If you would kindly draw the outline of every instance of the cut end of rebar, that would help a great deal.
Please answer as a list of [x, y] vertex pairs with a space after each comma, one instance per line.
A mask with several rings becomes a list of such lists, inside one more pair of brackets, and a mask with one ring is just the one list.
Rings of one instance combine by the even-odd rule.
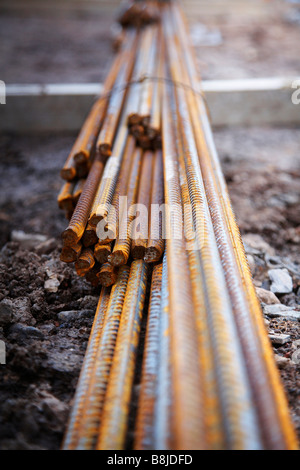
[[60, 174], [61, 178], [67, 181], [73, 181], [76, 176], [76, 169], [73, 167], [69, 167], [71, 168], [62, 168]]
[[100, 284], [105, 287], [109, 287], [113, 285], [116, 281], [117, 279], [117, 275], [116, 271], [108, 272], [106, 271], [102, 273], [101, 272], [97, 274], [98, 278]]
[[139, 115], [135, 113], [131, 114], [130, 114], [128, 118], [128, 125], [131, 126], [138, 125], [141, 121], [141, 119]]
[[158, 262], [161, 258], [162, 254], [161, 251], [154, 247], [147, 247], [145, 251], [144, 261], [147, 263], [151, 263]]
[[82, 164], [86, 163], [89, 158], [89, 153], [84, 150], [82, 150], [80, 151], [74, 155], [74, 160], [76, 164]]
[[134, 246], [131, 252], [133, 259], [143, 259], [145, 255], [146, 249], [144, 246]]
[[96, 227], [99, 222], [101, 222], [101, 219], [102, 221], [105, 216], [106, 218], [107, 212], [106, 214], [102, 213], [104, 214], [93, 213], [89, 219], [88, 223], [93, 227]]
[[106, 158], [110, 156], [111, 156], [112, 152], [111, 151], [111, 145], [108, 143], [102, 143], [101, 145], [100, 143], [99, 149], [100, 155]]
[[76, 232], [72, 231], [74, 230], [70, 228], [67, 228], [62, 234], [61, 236], [65, 245], [68, 246], [76, 245], [80, 239]]
[[106, 263], [111, 252], [109, 247], [108, 249], [104, 244], [102, 250], [101, 248], [94, 252], [94, 256], [99, 263], [102, 264]]
[[121, 250], [116, 250], [108, 257], [108, 261], [114, 266], [121, 266], [126, 264], [128, 260], [128, 256]]

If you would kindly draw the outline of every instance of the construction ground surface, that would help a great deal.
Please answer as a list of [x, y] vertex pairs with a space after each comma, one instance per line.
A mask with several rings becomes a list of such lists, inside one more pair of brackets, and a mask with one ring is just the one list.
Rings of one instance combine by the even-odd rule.
[[[0, 166], [2, 177], [0, 203], [0, 298], [2, 311], [0, 337], [7, 345], [7, 364], [1, 366], [0, 405], [0, 449], [59, 449], [87, 344], [100, 290], [91, 287], [69, 267], [59, 261], [60, 235], [67, 222], [56, 206], [56, 197], [61, 184], [59, 172], [75, 139], [75, 134], [20, 135], [2, 134], [0, 138]], [[233, 205], [244, 240], [255, 284], [259, 288], [270, 290], [269, 269], [273, 267], [286, 268], [293, 279], [293, 293], [278, 296], [278, 301], [296, 313], [300, 311], [300, 265], [299, 254], [300, 232], [300, 163], [299, 152], [300, 130], [288, 128], [254, 128], [216, 129], [214, 134]], [[0, 18], [0, 56], [5, 66], [0, 67], [5, 73], [0, 78], [8, 83], [98, 82], [103, 80], [108, 70], [112, 55], [110, 32], [113, 16], [108, 12], [100, 17], [55, 18], [9, 12]], [[255, 17], [255, 22], [236, 19], [231, 15], [204, 17], [206, 27], [199, 25], [201, 14], [196, 19], [192, 30], [203, 78], [213, 79], [297, 75], [299, 62], [296, 42], [300, 29], [300, 23], [291, 22], [291, 5], [274, 11], [273, 18]], [[284, 334], [291, 336], [284, 345], [274, 342], [274, 350], [288, 398], [293, 419], [300, 437], [300, 352], [300, 322], [270, 317], [265, 306], [266, 325], [272, 335]], [[19, 241], [18, 229], [30, 234], [43, 234], [46, 239]], [[47, 288], [49, 279], [58, 279], [57, 290]], [[259, 292], [265, 303], [277, 302], [265, 293]], [[138, 377], [134, 393], [139, 391]]]

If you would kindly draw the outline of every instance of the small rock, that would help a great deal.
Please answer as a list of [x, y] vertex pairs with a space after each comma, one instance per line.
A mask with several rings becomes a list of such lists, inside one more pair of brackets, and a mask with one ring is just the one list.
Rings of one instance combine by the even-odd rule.
[[46, 241], [47, 237], [43, 235], [39, 234], [28, 234], [21, 230], [13, 230], [11, 234], [11, 240], [19, 243], [23, 248], [28, 249], [33, 249], [39, 244]]
[[79, 317], [84, 318], [91, 318], [95, 316], [95, 310], [93, 309], [84, 309], [77, 312], [79, 313]]
[[41, 255], [43, 254], [47, 254], [51, 252], [55, 249], [57, 245], [57, 241], [53, 238], [51, 238], [39, 244], [38, 244], [35, 249], [36, 252]]
[[47, 398], [44, 398], [41, 404], [42, 410], [46, 417], [49, 421], [49, 425], [52, 430], [56, 431], [60, 431], [66, 420], [68, 416], [69, 409], [67, 405], [52, 395], [48, 394]]
[[290, 341], [291, 339], [290, 335], [281, 334], [277, 334], [273, 333], [274, 334], [269, 334], [269, 337], [272, 343], [273, 344], [277, 345], [278, 344], [282, 345]]
[[282, 294], [286, 294], [292, 292], [293, 288], [293, 282], [291, 277], [287, 269], [272, 269], [267, 272], [271, 281], [271, 291], [275, 293]]
[[283, 369], [290, 365], [291, 364], [291, 360], [290, 359], [276, 354], [275, 356], [275, 360], [277, 365], [279, 369]]
[[57, 292], [60, 284], [60, 281], [55, 277], [53, 277], [45, 281], [44, 285], [44, 289], [48, 292], [52, 292], [53, 293]]
[[267, 305], [263, 306], [263, 313], [273, 318], [280, 317], [286, 319], [284, 320], [299, 321], [300, 319], [300, 312], [292, 308], [294, 307], [289, 307], [285, 305], [281, 304], [277, 304], [273, 305]]
[[259, 287], [256, 287], [256, 292], [258, 297], [260, 301], [261, 302], [268, 305], [276, 304], [280, 304], [280, 302], [273, 292], [267, 290]]
[[27, 326], [20, 323], [15, 323], [10, 329], [10, 333], [19, 337], [21, 337], [25, 339], [32, 337], [39, 339], [44, 339], [44, 336], [42, 332], [36, 328], [31, 326]]
[[44, 324], [46, 325], [42, 325], [40, 328], [46, 335], [50, 335], [54, 333], [56, 330], [56, 328], [54, 324]]
[[13, 305], [12, 301], [8, 299], [5, 299], [0, 302], [0, 325], [4, 326], [11, 323], [12, 322], [13, 314]]
[[252, 234], [250, 233], [243, 236], [243, 241], [245, 245], [245, 250], [247, 254], [255, 254], [266, 253], [270, 255], [270, 256], [275, 255], [275, 251], [261, 236], [257, 234]]
[[295, 340], [297, 341], [293, 341], [292, 346], [293, 349], [295, 350], [299, 348], [300, 348], [300, 340]]
[[295, 351], [292, 355], [291, 359], [294, 364], [300, 364], [300, 349], [299, 349]]
[[256, 265], [255, 261], [254, 256], [253, 257], [250, 253], [249, 255], [248, 253], [247, 258], [250, 270], [252, 275], [254, 275], [255, 271]]
[[70, 310], [72, 311], [62, 311], [58, 313], [58, 319], [65, 322], [67, 321], [71, 321], [77, 318], [78, 318], [78, 311], [74, 310]]
[[68, 311], [63, 311], [58, 313], [58, 318], [62, 321], [66, 322], [74, 320], [80, 318], [90, 318], [94, 316], [95, 314], [95, 310], [88, 309], [84, 309], [79, 311], [74, 310]]
[[0, 304], [0, 324], [2, 325], [19, 322], [24, 323], [31, 325], [35, 325], [36, 321], [31, 314], [30, 301], [27, 297], [20, 297], [16, 299], [3, 299]]

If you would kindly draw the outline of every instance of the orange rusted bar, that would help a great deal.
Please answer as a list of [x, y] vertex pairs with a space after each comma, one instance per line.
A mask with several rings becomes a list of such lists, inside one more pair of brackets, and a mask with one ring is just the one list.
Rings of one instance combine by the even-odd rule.
[[97, 236], [95, 227], [93, 227], [89, 224], [87, 224], [83, 235], [81, 240], [83, 245], [86, 247], [89, 247], [94, 245], [98, 242], [98, 238]]
[[75, 182], [73, 192], [72, 191], [73, 201], [74, 207], [75, 207], [80, 197], [85, 184], [86, 180], [85, 178], [82, 178]]
[[126, 264], [129, 258], [131, 241], [131, 225], [134, 218], [134, 214], [133, 211], [137, 196], [141, 163], [142, 159], [142, 149], [136, 148], [134, 152], [127, 192], [127, 204], [125, 200], [126, 207], [124, 207], [123, 212], [121, 216], [125, 223], [125, 227], [120, 227], [119, 233], [114, 246], [113, 251], [109, 258], [110, 263], [116, 266], [118, 266]]
[[147, 279], [147, 265], [141, 260], [132, 261], [122, 312], [117, 340], [106, 395], [102, 416], [99, 429], [99, 436], [96, 448], [99, 450], [115, 450], [124, 449], [133, 379], [138, 342], [145, 299]]
[[131, 78], [134, 63], [136, 44], [136, 33], [131, 32], [132, 37], [127, 41], [124, 49], [124, 53], [123, 63], [118, 76], [115, 82], [108, 105], [105, 118], [96, 145], [100, 152], [102, 154], [107, 157], [111, 155], [114, 139], [116, 134], [127, 92], [127, 84]]
[[99, 426], [102, 421], [103, 408], [105, 403], [107, 388], [110, 378], [115, 351], [121, 315], [124, 303], [125, 293], [127, 287], [129, 275], [129, 267], [125, 266], [120, 268], [116, 282], [112, 288], [103, 323], [101, 336], [97, 338], [97, 343], [95, 347], [96, 352], [90, 373], [88, 387], [83, 411], [79, 426], [78, 439], [74, 448], [78, 450], [90, 450], [94, 449], [98, 438], [98, 432]]
[[157, 395], [157, 375], [159, 363], [159, 336], [161, 309], [162, 270], [162, 264], [154, 266], [152, 277], [151, 288], [145, 345], [144, 351], [143, 368], [141, 382], [141, 389], [138, 406], [138, 411], [136, 424], [134, 450], [153, 450], [155, 445], [154, 435], [155, 413], [155, 407]]
[[71, 246], [77, 243], [81, 238], [84, 232], [88, 219], [90, 211], [102, 174], [104, 166], [104, 159], [97, 158], [93, 163], [92, 167], [83, 190], [76, 207], [68, 227], [62, 234], [62, 238], [65, 245]]
[[94, 250], [94, 256], [97, 261], [101, 264], [103, 264], [107, 262], [108, 260], [108, 256], [110, 255], [111, 251], [111, 244], [101, 245], [99, 243], [95, 245]]
[[[122, 49], [115, 59], [107, 79], [104, 84], [102, 96], [98, 99], [92, 108], [83, 126], [75, 143], [61, 172], [62, 179], [73, 180], [76, 175], [76, 163], [82, 163], [90, 159], [91, 154], [93, 151], [97, 137], [99, 133], [106, 111], [107, 103], [110, 96], [109, 92], [112, 90], [121, 68], [127, 55], [126, 49]], [[127, 39], [124, 43], [128, 48], [128, 42], [130, 43], [135, 40], [135, 33], [129, 32], [126, 33]]]
[[91, 378], [91, 376], [96, 358], [100, 339], [101, 338], [104, 319], [110, 299], [110, 289], [102, 288], [89, 340], [75, 395], [74, 401], [62, 447], [63, 450], [75, 450], [80, 434], [80, 426], [83, 415], [85, 411], [85, 404]]
[[81, 253], [76, 262], [75, 261], [75, 265], [76, 271], [81, 274], [80, 275], [84, 274], [88, 271], [94, 267], [95, 261], [93, 254], [93, 250], [89, 248], [85, 248]]
[[162, 161], [162, 154], [160, 150], [157, 150], [154, 155], [154, 161], [153, 178], [151, 196], [150, 216], [149, 225], [149, 237], [146, 248], [144, 259], [147, 263], [151, 263], [159, 261], [163, 255], [165, 243], [163, 236], [163, 232], [164, 216], [161, 210], [164, 200], [163, 166]]
[[64, 183], [58, 195], [57, 200], [59, 208], [65, 211], [72, 211], [74, 208], [73, 199], [73, 195], [74, 183], [72, 182], [68, 182]]
[[126, 148], [123, 157], [119, 175], [114, 194], [112, 201], [112, 205], [109, 210], [107, 217], [107, 230], [104, 237], [99, 239], [99, 243], [107, 243], [112, 241], [116, 239], [117, 237], [119, 225], [119, 212], [120, 198], [124, 198], [127, 194], [128, 180], [128, 176], [130, 173], [135, 147], [135, 142], [133, 137], [129, 135], [127, 141]]
[[61, 255], [60, 256], [60, 260], [67, 263], [71, 263], [77, 260], [81, 253], [82, 248], [82, 244], [80, 242], [72, 246], [64, 246], [62, 249]]
[[107, 287], [112, 285], [116, 282], [117, 276], [117, 271], [115, 267], [113, 266], [108, 262], [107, 262], [102, 265], [98, 274], [99, 283], [104, 286]]
[[166, 204], [175, 209], [170, 233], [166, 241], [168, 272], [169, 303], [171, 312], [170, 319], [170, 340], [172, 371], [172, 387], [174, 398], [174, 403], [172, 409], [174, 428], [174, 449], [205, 449], [207, 445], [204, 426], [203, 413], [202, 379], [198, 355], [198, 341], [196, 333], [196, 322], [193, 311], [192, 289], [182, 224], [182, 214], [176, 208], [182, 208], [179, 178], [176, 160], [177, 153], [173, 136], [172, 117], [170, 110], [170, 103], [166, 87], [164, 87], [163, 116], [163, 150], [165, 198]]
[[96, 262], [92, 269], [91, 269], [85, 274], [85, 278], [93, 287], [97, 287], [99, 284], [98, 274], [100, 270], [100, 264], [97, 262]]
[[154, 155], [151, 151], [146, 151], [143, 156], [137, 200], [139, 216], [133, 221], [132, 231], [130, 235], [132, 240], [131, 243], [131, 254], [134, 259], [142, 259], [144, 258], [148, 240], [148, 235], [149, 231], [148, 226], [150, 209], [151, 193], [153, 166]]

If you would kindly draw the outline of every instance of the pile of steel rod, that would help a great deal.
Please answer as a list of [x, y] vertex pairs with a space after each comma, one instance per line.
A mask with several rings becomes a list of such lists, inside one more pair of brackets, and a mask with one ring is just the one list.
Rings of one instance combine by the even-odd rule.
[[[123, 35], [123, 44], [106, 82], [104, 95], [96, 103], [82, 129], [61, 174], [68, 180], [59, 196], [59, 205], [68, 212], [74, 210], [68, 227], [63, 234], [62, 260], [69, 262], [75, 261], [76, 271], [92, 282], [103, 286], [63, 445], [64, 449], [252, 449], [296, 449], [297, 443], [284, 393], [265, 328], [260, 306], [255, 292], [241, 239], [214, 144], [194, 54], [190, 46], [186, 23], [182, 12], [176, 2], [153, 2], [159, 14], [160, 21], [126, 30]], [[135, 236], [143, 224], [132, 209], [137, 203], [146, 208], [148, 232]], [[140, 384], [137, 414], [132, 411], [133, 387], [137, 380]], [[151, 216], [154, 206], [164, 202], [163, 221]], [[142, 321], [147, 321], [145, 342], [140, 334]], [[123, 233], [120, 220], [125, 217], [129, 228]], [[137, 351], [142, 345], [143, 349], [142, 365]], [[151, 224], [156, 224], [155, 237], [150, 234]], [[118, 202], [126, 196], [125, 210]], [[133, 444], [128, 438], [134, 432]], [[83, 183], [83, 167], [87, 177]]]

